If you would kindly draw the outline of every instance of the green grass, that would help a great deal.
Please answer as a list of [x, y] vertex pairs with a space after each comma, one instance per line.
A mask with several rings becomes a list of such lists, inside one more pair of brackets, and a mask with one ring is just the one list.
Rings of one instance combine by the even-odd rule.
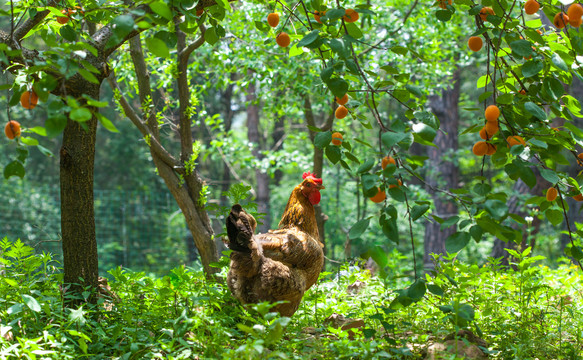
[[[501, 269], [494, 260], [482, 266], [467, 264], [449, 257], [434, 277], [427, 276], [415, 282], [401, 277], [396, 263], [385, 269], [388, 277], [381, 279], [356, 266], [343, 266], [336, 271], [323, 274], [317, 285], [308, 291], [298, 312], [290, 320], [269, 312], [269, 304], [259, 304], [248, 309], [241, 307], [221, 282], [207, 282], [201, 272], [181, 267], [176, 268], [164, 277], [156, 278], [118, 268], [110, 271], [110, 295], [100, 297], [97, 305], [86, 304], [73, 309], [62, 306], [68, 293], [62, 293], [62, 272], [48, 254], [37, 254], [19, 241], [12, 243], [4, 239], [0, 246], [0, 359], [253, 359], [271, 358], [294, 359], [419, 359], [421, 350], [429, 343], [437, 341], [459, 329], [468, 329], [489, 343], [482, 349], [494, 359], [580, 359], [583, 351], [581, 290], [583, 278], [579, 269], [567, 263], [554, 270], [538, 264], [542, 257], [530, 257], [527, 251], [515, 254], [516, 270]], [[339, 314], [352, 319], [363, 319], [365, 325], [352, 333], [334, 328], [326, 319], [333, 314]], [[225, 277], [227, 268], [223, 266], [220, 276]]]

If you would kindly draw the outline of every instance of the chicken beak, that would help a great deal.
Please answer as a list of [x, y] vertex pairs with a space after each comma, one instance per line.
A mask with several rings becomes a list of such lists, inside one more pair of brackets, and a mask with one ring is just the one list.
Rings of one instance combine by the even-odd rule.
[[320, 190], [325, 189], [325, 186], [321, 185], [318, 185], [318, 189]]

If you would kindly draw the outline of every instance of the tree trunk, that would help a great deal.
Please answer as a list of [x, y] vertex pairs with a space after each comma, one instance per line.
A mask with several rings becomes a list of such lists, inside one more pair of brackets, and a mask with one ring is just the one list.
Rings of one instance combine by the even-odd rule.
[[[94, 214], [94, 198], [93, 189], [95, 145], [96, 139], [97, 121], [94, 116], [92, 119], [84, 123], [86, 130], [77, 122], [69, 120], [64, 131], [62, 146], [60, 154], [61, 223], [64, 275], [64, 283], [71, 286], [73, 293], [79, 294], [87, 287], [98, 288], [98, 261]], [[86, 83], [86, 89], [85, 93], [95, 99], [99, 99], [99, 85]]]
[[[248, 139], [253, 145], [252, 154], [257, 161], [261, 161], [264, 157], [261, 151], [263, 148], [259, 130], [259, 118], [260, 120], [259, 108], [255, 101], [257, 100], [256, 95], [256, 86], [254, 81], [250, 81], [246, 96], [247, 106], [247, 119]], [[269, 177], [267, 173], [256, 166], [255, 174], [256, 178], [256, 200], [258, 208], [258, 212], [266, 215], [262, 220], [262, 224], [258, 225], [258, 232], [265, 233], [271, 228], [270, 200]], [[251, 74], [251, 70], [247, 73]]]
[[[429, 147], [428, 152], [431, 173], [427, 175], [428, 191], [432, 196], [435, 208], [434, 214], [442, 218], [447, 218], [458, 213], [457, 204], [449, 198], [445, 198], [442, 193], [432, 190], [436, 188], [456, 188], [458, 181], [458, 166], [450, 160], [445, 158], [448, 153], [455, 153], [458, 147], [458, 123], [459, 119], [458, 104], [460, 93], [460, 70], [456, 69], [453, 76], [453, 88], [442, 91], [441, 97], [437, 96], [431, 97], [430, 107], [440, 122], [440, 128], [434, 140], [435, 147]], [[434, 267], [430, 253], [445, 254], [445, 239], [456, 231], [455, 226], [441, 231], [439, 223], [431, 222], [427, 225], [424, 240], [424, 269], [430, 272]]]

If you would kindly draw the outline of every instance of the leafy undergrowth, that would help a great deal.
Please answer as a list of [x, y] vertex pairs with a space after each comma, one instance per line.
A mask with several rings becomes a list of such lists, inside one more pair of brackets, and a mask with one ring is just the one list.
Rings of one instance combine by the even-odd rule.
[[[446, 259], [437, 275], [408, 284], [390, 276], [400, 274], [394, 269], [385, 269], [389, 275], [384, 281], [355, 266], [345, 266], [336, 272], [323, 274], [319, 283], [307, 293], [300, 309], [293, 318], [283, 318], [268, 312], [269, 304], [260, 304], [246, 310], [232, 298], [226, 286], [218, 282], [205, 281], [202, 273], [179, 266], [161, 279], [118, 268], [110, 271], [109, 290], [105, 285], [97, 305], [85, 304], [74, 309], [63, 307], [62, 275], [48, 254], [37, 254], [19, 241], [11, 243], [4, 239], [0, 246], [0, 359], [217, 359], [229, 358], [246, 359], [279, 358], [296, 359], [377, 358], [422, 359], [427, 346], [462, 328], [485, 340], [480, 349], [494, 359], [580, 359], [583, 351], [581, 295], [582, 275], [578, 268], [566, 264], [555, 270], [535, 264], [541, 257], [528, 257], [528, 251], [517, 253], [515, 270], [502, 269], [493, 261], [480, 267]], [[336, 314], [353, 320], [354, 329], [342, 330], [329, 320]], [[454, 359], [453, 353], [442, 358]]]

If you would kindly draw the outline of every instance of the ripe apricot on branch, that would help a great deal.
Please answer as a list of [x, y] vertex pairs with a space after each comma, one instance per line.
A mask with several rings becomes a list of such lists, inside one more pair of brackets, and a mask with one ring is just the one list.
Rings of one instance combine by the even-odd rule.
[[399, 184], [397, 185], [393, 184], [389, 185], [389, 189], [398, 187], [402, 186], [402, 182], [399, 178], [397, 182]]
[[382, 159], [381, 164], [382, 169], [384, 170], [389, 164], [396, 165], [396, 161], [395, 160], [392, 156], [388, 155], [390, 156], [386, 156]]
[[567, 11], [567, 15], [571, 21], [574, 20], [581, 19], [583, 15], [583, 7], [579, 4], [575, 3], [570, 5]]
[[487, 132], [485, 126], [479, 131], [480, 138], [481, 138], [485, 140], [489, 139], [491, 136]]
[[338, 146], [342, 144], [343, 138], [342, 134], [338, 132], [334, 132], [332, 135], [332, 144]]
[[583, 18], [571, 18], [569, 19], [569, 23], [572, 27], [576, 27], [576, 28], [580, 27], [583, 22]]
[[468, 40], [468, 47], [473, 51], [475, 52], [480, 51], [483, 45], [483, 41], [481, 37], [477, 36], [471, 36]]
[[479, 141], [475, 143], [472, 149], [473, 154], [477, 156], [483, 156], [487, 154], [488, 150], [488, 144], [484, 141]]
[[348, 101], [349, 99], [347, 94], [346, 94], [341, 98], [340, 99], [337, 97], [335, 98], [337, 103], [340, 105], [345, 105]]
[[372, 197], [370, 197], [370, 200], [376, 203], [380, 203], [384, 201], [386, 198], [386, 193], [379, 188], [377, 188], [377, 193]]
[[490, 143], [487, 143], [487, 148], [486, 155], [490, 155], [490, 156], [495, 154], [497, 149], [495, 145]]
[[483, 7], [480, 11], [479, 15], [482, 21], [487, 21], [487, 16], [490, 15], [495, 15], [495, 13], [493, 9], [489, 7]]
[[559, 12], [561, 13], [558, 13], [554, 16], [553, 23], [556, 28], [561, 29], [565, 27], [568, 22], [569, 24], [569, 18], [565, 13]]
[[540, 4], [537, 1], [533, 0], [529, 0], [525, 3], [524, 8], [525, 14], [532, 15], [538, 12], [540, 8]]
[[445, 9], [447, 8], [447, 4], [451, 5], [452, 4], [452, 0], [447, 0], [449, 1], [443, 0], [438, 0], [438, 5], [441, 9]]
[[17, 121], [11, 120], [6, 125], [4, 129], [5, 134], [7, 138], [11, 140], [15, 138], [16, 137], [20, 136], [21, 130], [20, 124]]
[[270, 13], [267, 17], [267, 21], [270, 26], [276, 28], [279, 23], [280, 17], [278, 13]]
[[335, 117], [338, 119], [342, 119], [347, 116], [348, 112], [348, 109], [344, 106], [342, 105], [338, 106], [338, 107], [335, 112]]
[[488, 121], [485, 125], [484, 127], [485, 131], [489, 136], [490, 138], [499, 131], [499, 126], [497, 121]]
[[38, 103], [38, 96], [33, 90], [29, 90], [22, 93], [22, 94], [20, 98], [21, 105], [26, 109], [33, 109]]
[[288, 34], [284, 32], [279, 33], [276, 38], [276, 43], [281, 47], [285, 47], [289, 46], [290, 42], [290, 38]]
[[554, 201], [557, 197], [558, 196], [558, 192], [556, 188], [554, 187], [549, 187], [546, 193], [546, 200], [550, 202]]
[[487, 107], [485, 111], [485, 116], [486, 120], [490, 122], [495, 121], [497, 120], [500, 114], [500, 112], [499, 108], [495, 105], [491, 105]]
[[345, 14], [343, 17], [344, 21], [351, 23], [356, 22], [359, 18], [359, 14], [354, 9], [348, 8], [350, 9], [346, 9]]
[[582, 201], [583, 201], [583, 195], [582, 193], [578, 193], [580, 194], [573, 196], [573, 199], [579, 202]]
[[521, 136], [515, 135], [513, 136], [508, 136], [506, 140], [507, 140], [508, 146], [511, 147], [517, 145], [521, 145], [526, 146], [526, 144], [524, 140]]
[[204, 9], [198, 9], [196, 12], [196, 16], [200, 17], [201, 16], [203, 15], [204, 11]]
[[323, 17], [326, 13], [326, 11], [321, 11], [323, 12], [318, 11], [314, 11], [314, 18], [318, 23], [322, 24], [321, 17], [322, 15]]

